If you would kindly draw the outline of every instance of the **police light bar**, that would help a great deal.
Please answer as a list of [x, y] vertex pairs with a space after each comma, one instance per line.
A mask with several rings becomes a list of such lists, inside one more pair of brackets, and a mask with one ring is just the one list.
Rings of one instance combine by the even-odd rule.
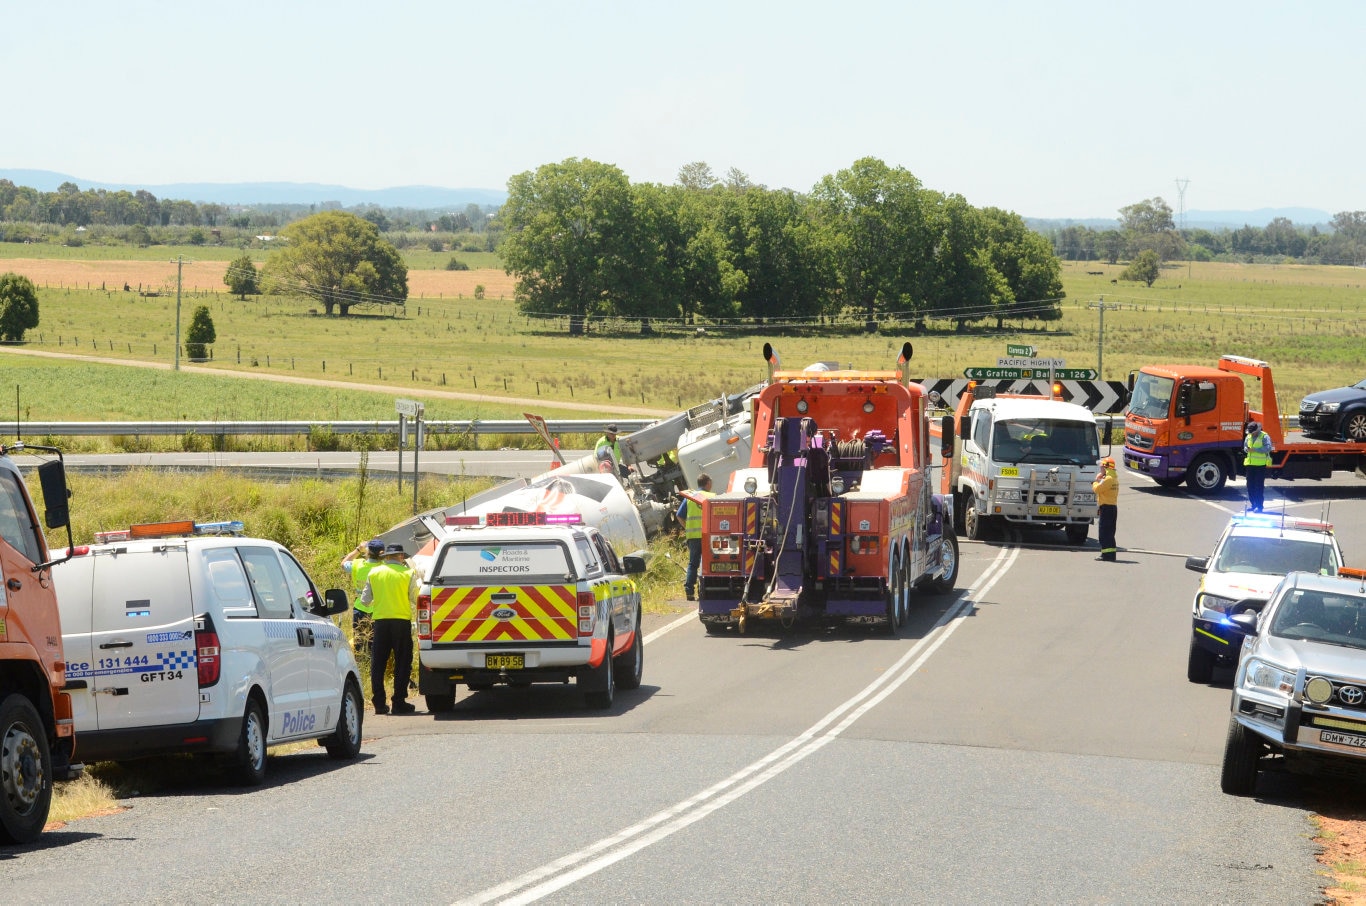
[[584, 521], [579, 513], [556, 513], [513, 511], [502, 511], [483, 515], [447, 516], [445, 520], [446, 525], [456, 527], [528, 527], [558, 525], [577, 525]]
[[1310, 531], [1333, 532], [1332, 524], [1320, 521], [1304, 519], [1298, 517], [1280, 516], [1272, 514], [1245, 514], [1232, 517], [1231, 521], [1239, 525], [1254, 527], [1279, 528], [1290, 528]]
[[189, 535], [241, 535], [244, 531], [244, 523], [238, 520], [207, 523], [196, 523], [190, 520], [175, 521], [132, 525], [129, 529], [95, 532], [95, 543], [108, 543], [138, 539], [162, 538]]

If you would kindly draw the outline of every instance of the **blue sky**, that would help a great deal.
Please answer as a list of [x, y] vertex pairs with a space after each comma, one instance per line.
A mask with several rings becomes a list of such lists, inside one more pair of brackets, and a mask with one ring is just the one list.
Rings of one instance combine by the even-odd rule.
[[1364, 4], [1347, 0], [1145, 2], [804, 2], [519, 2], [515, 0], [350, 2], [25, 2], [1, 0], [6, 44], [0, 58], [6, 101], [0, 167], [54, 170], [92, 181], [157, 185], [180, 182], [311, 182], [369, 189], [416, 184], [503, 189], [510, 175], [574, 156], [616, 164], [634, 181], [673, 182], [681, 165], [705, 160], [718, 175], [736, 167], [758, 184], [803, 190], [866, 155], [909, 170], [928, 187], [1034, 217], [1114, 217], [1119, 207], [1158, 195], [1178, 209], [1177, 179], [1187, 179], [1186, 210], [1310, 207], [1332, 212], [1366, 209]]

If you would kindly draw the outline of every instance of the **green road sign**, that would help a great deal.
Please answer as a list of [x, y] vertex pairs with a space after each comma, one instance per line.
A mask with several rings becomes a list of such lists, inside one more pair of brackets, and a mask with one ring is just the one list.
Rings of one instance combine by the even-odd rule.
[[1006, 352], [1007, 356], [1034, 357], [1036, 353], [1035, 347], [1031, 345], [1026, 345], [1008, 344]]
[[1056, 380], [1097, 380], [1097, 373], [1095, 369], [1077, 369], [1056, 369], [1053, 371]]
[[970, 380], [1017, 380], [1022, 378], [1021, 369], [1015, 368], [993, 368], [985, 367], [973, 368], [964, 369], [964, 377]]

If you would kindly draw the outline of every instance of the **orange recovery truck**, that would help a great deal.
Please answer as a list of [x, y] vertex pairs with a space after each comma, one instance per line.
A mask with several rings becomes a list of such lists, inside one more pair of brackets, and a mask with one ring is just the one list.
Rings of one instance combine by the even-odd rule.
[[[1267, 478], [1322, 480], [1336, 471], [1354, 470], [1360, 478], [1366, 465], [1366, 442], [1313, 440], [1298, 432], [1287, 431], [1278, 407], [1271, 366], [1265, 361], [1225, 354], [1214, 367], [1190, 365], [1149, 365], [1130, 376], [1130, 402], [1126, 411], [1124, 461], [1127, 470], [1154, 479], [1160, 486], [1173, 487], [1184, 481], [1193, 493], [1212, 494], [1222, 489], [1228, 479], [1243, 472], [1243, 440], [1248, 422], [1259, 421], [1275, 446]], [[1260, 408], [1254, 408], [1245, 398], [1244, 375], [1260, 383]]]
[[[55, 448], [18, 444], [0, 447], [0, 610], [0, 843], [27, 843], [37, 838], [47, 822], [54, 780], [74, 779], [84, 767], [74, 762], [74, 725], [56, 596], [50, 568], [72, 554], [68, 509], [68, 489], [60, 453]], [[45, 522], [48, 528], [67, 527], [67, 556], [53, 560], [38, 521], [37, 511], [11, 454], [32, 451], [56, 454], [57, 458], [42, 462], [37, 468], [45, 502]]]

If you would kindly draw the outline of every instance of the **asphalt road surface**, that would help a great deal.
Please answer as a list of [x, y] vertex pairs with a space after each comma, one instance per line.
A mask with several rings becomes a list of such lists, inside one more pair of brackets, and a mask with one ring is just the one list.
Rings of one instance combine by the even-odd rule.
[[[573, 686], [462, 693], [451, 716], [367, 717], [363, 759], [343, 765], [311, 751], [272, 757], [266, 787], [242, 792], [205, 777], [128, 801], [126, 812], [72, 822], [30, 846], [0, 850], [4, 895], [13, 902], [402, 902], [406, 903], [585, 902], [1227, 903], [1310, 904], [1323, 898], [1302, 779], [1265, 773], [1253, 798], [1226, 797], [1217, 784], [1229, 699], [1227, 680], [1205, 687], [1185, 680], [1190, 600], [1199, 576], [1184, 569], [1185, 556], [1208, 553], [1229, 516], [1244, 505], [1239, 482], [1217, 499], [1191, 498], [1121, 475], [1118, 564], [1097, 563], [1094, 534], [1083, 549], [1067, 547], [1059, 533], [1037, 532], [962, 545], [963, 570], [956, 594], [918, 597], [912, 622], [893, 638], [865, 628], [763, 630], [709, 637], [680, 600], [676, 613], [648, 615], [644, 683], [605, 713], [585, 710]], [[1349, 564], [1366, 556], [1366, 484], [1347, 475], [1327, 483], [1269, 483], [1267, 504], [1336, 523]]]

